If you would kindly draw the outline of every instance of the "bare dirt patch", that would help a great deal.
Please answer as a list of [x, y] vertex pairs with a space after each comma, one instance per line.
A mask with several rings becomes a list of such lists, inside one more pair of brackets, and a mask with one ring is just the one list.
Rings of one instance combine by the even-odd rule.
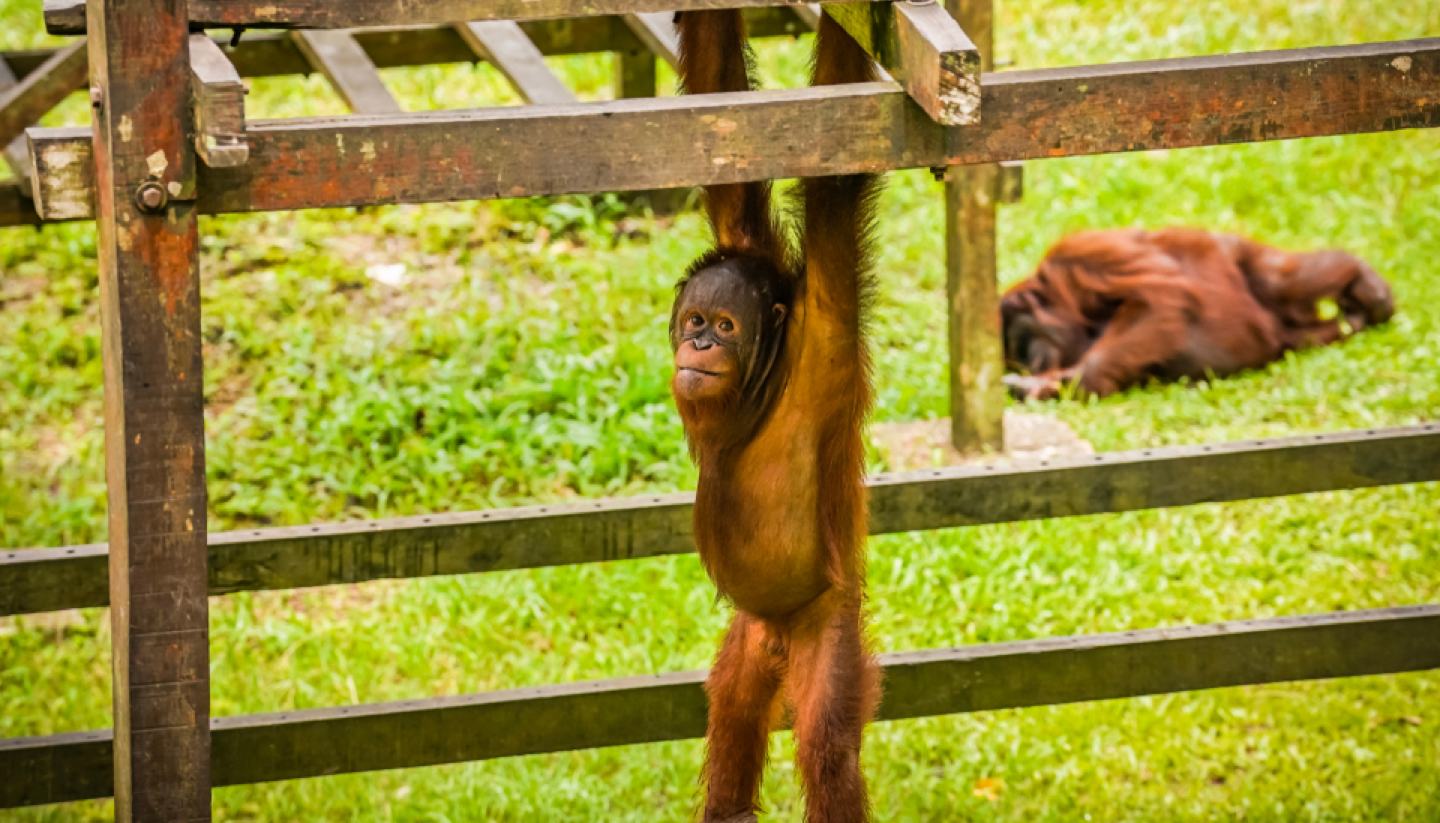
[[890, 471], [904, 471], [942, 466], [980, 464], [1015, 465], [1059, 458], [1093, 454], [1094, 448], [1065, 423], [1049, 415], [1007, 410], [1004, 417], [1005, 450], [1003, 454], [968, 456], [960, 454], [950, 444], [950, 418], [932, 420], [874, 424], [870, 430], [871, 440], [886, 460]]

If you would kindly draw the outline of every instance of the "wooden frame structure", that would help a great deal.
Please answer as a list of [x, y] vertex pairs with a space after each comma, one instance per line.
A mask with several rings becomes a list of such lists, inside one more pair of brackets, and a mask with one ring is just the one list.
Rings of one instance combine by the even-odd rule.
[[[50, 30], [87, 34], [85, 45], [0, 55], [0, 144], [25, 184], [0, 185], [0, 226], [94, 218], [100, 235], [110, 545], [0, 552], [0, 615], [109, 604], [115, 633], [114, 730], [0, 741], [0, 808], [115, 795], [118, 820], [208, 818], [210, 786], [697, 736], [703, 729], [702, 673], [683, 673], [407, 702], [210, 719], [206, 596], [242, 591], [636, 558], [690, 551], [689, 495], [207, 535], [197, 267], [197, 214], [608, 191], [640, 191], [769, 178], [920, 167], [945, 168], [955, 438], [964, 445], [997, 443], [999, 361], [994, 295], [994, 223], [1004, 161], [1440, 126], [1440, 39], [990, 74], [990, 0], [953, 0], [946, 9], [922, 2], [826, 4], [896, 82], [652, 100], [656, 59], [675, 60], [675, 39], [664, 10], [744, 5], [755, 34], [785, 34], [813, 27], [819, 7], [771, 0], [441, 0], [418, 7], [403, 0], [93, 0], [46, 2]], [[885, 719], [1290, 680], [1440, 668], [1440, 605], [1421, 606], [886, 655]], [[950, 469], [873, 478], [871, 529], [881, 533], [1440, 480], [1440, 424], [1095, 456], [1016, 469]], [[496, 63], [530, 107], [405, 114], [379, 80], [375, 67], [456, 59]], [[242, 76], [323, 71], [355, 112], [354, 116], [254, 122], [245, 118]], [[617, 51], [618, 101], [578, 104], [538, 57], [585, 51]], [[80, 84], [88, 66], [94, 128], [18, 130]], [[256, 34], [228, 52], [195, 28], [242, 25], [296, 30]], [[634, 160], [666, 144], [687, 147], [662, 164]], [[550, 162], [583, 143], [585, 165]]]

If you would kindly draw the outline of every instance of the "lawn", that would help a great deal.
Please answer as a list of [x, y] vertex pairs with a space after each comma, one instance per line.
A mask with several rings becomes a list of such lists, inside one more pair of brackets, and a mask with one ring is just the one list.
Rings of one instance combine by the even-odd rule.
[[[708, 240], [697, 214], [655, 218], [610, 196], [209, 218], [201, 220], [211, 530], [445, 511], [694, 487], [695, 477], [667, 391], [666, 313], [675, 277]], [[1002, 208], [1001, 279], [1018, 280], [1063, 233], [1087, 227], [1188, 224], [1240, 231], [1283, 246], [1341, 246], [1367, 258], [1394, 284], [1400, 312], [1390, 325], [1229, 380], [1042, 405], [1102, 451], [1405, 424], [1440, 418], [1440, 132], [1412, 132], [1027, 163], [1024, 202]], [[1440, 672], [1248, 688], [875, 724], [863, 755], [879, 820], [1440, 820]], [[1440, 484], [1434, 484], [884, 537], [870, 542], [871, 634], [884, 651], [1440, 601]], [[211, 599], [212, 712], [215, 716], [433, 696], [707, 666], [727, 616], [693, 556]], [[52, 546], [105, 540], [101, 372], [93, 226], [0, 230], [0, 546]], [[220, 820], [687, 820], [695, 804], [700, 745], [693, 741], [217, 789], [213, 805]], [[996, 53], [1001, 66], [1034, 67], [1440, 35], [1440, 3], [1378, 0], [999, 0]], [[880, 422], [928, 419], [946, 414], [942, 194], [927, 172], [891, 174], [881, 213], [880, 287], [873, 324]], [[110, 726], [108, 613], [91, 609], [66, 618], [0, 620], [0, 738]], [[515, 102], [495, 71], [463, 65], [384, 71], [407, 109]], [[252, 117], [339, 113], [344, 107], [319, 77], [254, 80]], [[800, 819], [789, 734], [776, 734], [764, 799], [773, 820]], [[0, 0], [0, 49], [44, 44], [37, 0]], [[804, 39], [764, 42], [758, 62], [769, 85], [797, 84], [809, 49]], [[609, 95], [608, 57], [550, 61], [588, 99]], [[0, 813], [4, 820], [108, 819], [109, 803], [91, 802]], [[77, 94], [46, 123], [83, 123], [89, 109]]]

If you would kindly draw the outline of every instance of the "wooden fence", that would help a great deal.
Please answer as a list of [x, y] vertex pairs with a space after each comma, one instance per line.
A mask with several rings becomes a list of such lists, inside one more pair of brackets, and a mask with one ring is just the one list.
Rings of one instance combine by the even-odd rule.
[[[663, 10], [743, 5], [757, 35], [791, 34], [813, 27], [819, 7], [748, 0], [474, 0], [321, 2], [317, 0], [64, 0], [45, 4], [51, 31], [88, 35], [82, 46], [0, 54], [0, 146], [23, 180], [0, 186], [0, 226], [94, 218], [99, 231], [111, 544], [0, 552], [0, 615], [112, 604], [115, 729], [0, 741], [0, 808], [114, 795], [119, 820], [207, 817], [211, 786], [691, 737], [704, 730], [703, 672], [679, 673], [444, 698], [210, 719], [206, 596], [212, 594], [637, 558], [690, 551], [689, 494], [207, 535], [197, 261], [197, 214], [609, 191], [642, 191], [768, 178], [919, 167], [945, 168], [954, 430], [960, 445], [994, 445], [999, 432], [998, 344], [993, 257], [1000, 161], [1440, 126], [1440, 39], [1042, 70], [990, 72], [990, 0], [950, 3], [948, 16], [922, 2], [827, 5], [895, 81], [811, 89], [652, 99], [656, 59], [674, 62], [674, 33]], [[886, 655], [885, 719], [1292, 680], [1440, 668], [1440, 605], [1419, 606]], [[1440, 480], [1440, 426], [1430, 425], [1092, 456], [1012, 469], [949, 469], [873, 477], [871, 531], [885, 533]], [[496, 64], [530, 107], [404, 114], [379, 79], [375, 67], [480, 58]], [[354, 116], [247, 121], [241, 76], [322, 70], [356, 112]], [[581, 104], [544, 67], [541, 54], [617, 51], [617, 88], [637, 99]], [[81, 83], [89, 71], [94, 129], [23, 128]], [[251, 34], [229, 52], [191, 28], [242, 26], [298, 30]]]

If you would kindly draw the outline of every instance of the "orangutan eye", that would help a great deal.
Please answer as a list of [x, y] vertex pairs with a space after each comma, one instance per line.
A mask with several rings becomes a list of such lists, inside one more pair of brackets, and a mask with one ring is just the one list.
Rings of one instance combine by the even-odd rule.
[[704, 319], [699, 313], [693, 313], [688, 316], [687, 321], [690, 326], [698, 328], [704, 324]]
[[719, 322], [718, 327], [723, 333], [730, 333], [734, 331], [734, 325], [732, 321], [728, 319], [724, 319]]

